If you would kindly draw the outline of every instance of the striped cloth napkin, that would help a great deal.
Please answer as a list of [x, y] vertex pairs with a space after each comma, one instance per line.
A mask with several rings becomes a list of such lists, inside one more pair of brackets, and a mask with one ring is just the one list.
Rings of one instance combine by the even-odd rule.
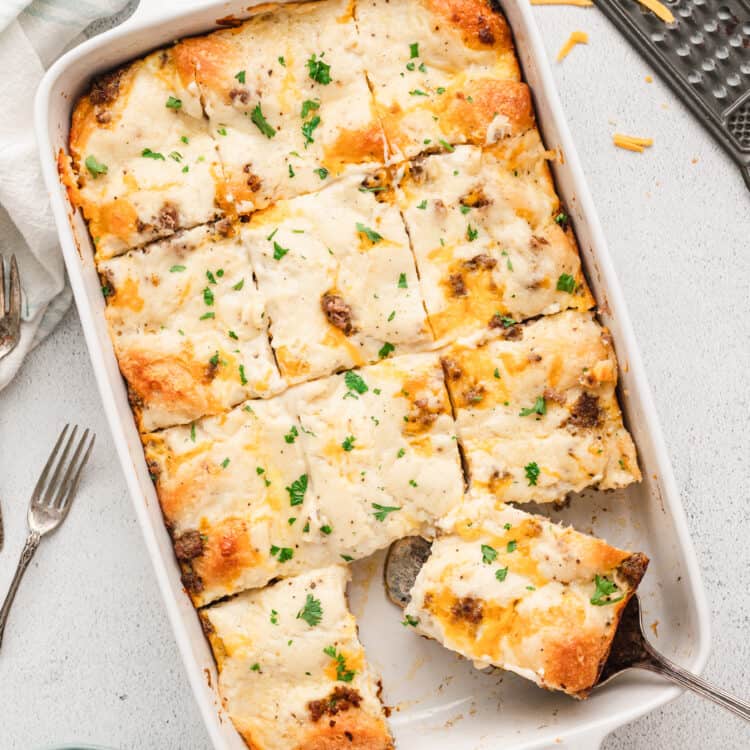
[[126, 5], [126, 0], [0, 0], [0, 69], [4, 71], [0, 85], [0, 252], [7, 260], [15, 253], [20, 267], [23, 289], [21, 340], [12, 353], [0, 361], [0, 390], [11, 381], [27, 354], [54, 329], [70, 305], [71, 294], [66, 282], [63, 263], [41, 173], [33, 128], [33, 102], [35, 92], [45, 70], [68, 46], [81, 40], [81, 33], [93, 20], [114, 14]]

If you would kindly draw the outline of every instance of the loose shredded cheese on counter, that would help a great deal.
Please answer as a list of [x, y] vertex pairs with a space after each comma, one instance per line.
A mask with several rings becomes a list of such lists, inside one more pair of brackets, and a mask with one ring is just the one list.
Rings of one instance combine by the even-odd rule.
[[653, 139], [649, 138], [644, 138], [615, 133], [613, 136], [613, 142], [615, 146], [628, 150], [641, 153], [648, 147], [653, 146]]
[[560, 62], [566, 57], [577, 44], [588, 44], [588, 37], [587, 33], [579, 31], [573, 31], [568, 40], [560, 50], [557, 56], [557, 61]]
[[531, 0], [531, 5], [538, 5], [542, 6], [547, 5], [567, 5], [579, 7], [589, 7], [593, 6], [592, 0]]
[[638, 0], [639, 3], [654, 13], [658, 17], [666, 23], [672, 23], [675, 19], [671, 11], [662, 3], [657, 0]]

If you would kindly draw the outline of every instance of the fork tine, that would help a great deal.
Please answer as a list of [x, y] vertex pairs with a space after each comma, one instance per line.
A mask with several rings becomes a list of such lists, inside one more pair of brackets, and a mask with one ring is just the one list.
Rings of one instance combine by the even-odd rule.
[[[89, 442], [88, 447], [83, 455], [77, 468], [71, 479], [67, 492], [62, 499], [59, 507], [62, 512], [64, 518], [67, 514], [72, 504], [72, 501], [76, 494], [83, 468], [86, 464], [93, 448], [96, 436], [91, 432], [91, 438]], [[89, 431], [87, 429], [76, 454], [77, 456]]]
[[40, 497], [45, 485], [46, 479], [50, 469], [54, 464], [55, 459], [61, 444], [67, 432], [70, 425], [66, 424], [63, 428], [36, 484], [32, 496], [32, 502], [39, 502]]
[[64, 466], [66, 465], [66, 460], [71, 447], [74, 441], [78, 426], [74, 425], [65, 443], [62, 453], [53, 473], [45, 489], [43, 498], [41, 502], [45, 505], [52, 506], [59, 478]]
[[9, 291], [10, 295], [9, 314], [14, 322], [20, 318], [21, 306], [21, 293], [20, 276], [16, 256], [12, 255], [11, 259], [10, 278]]
[[1, 253], [0, 255], [0, 319], [4, 318], [5, 312], [5, 284], [4, 263], [4, 259]]
[[61, 509], [63, 500], [67, 493], [70, 479], [73, 474], [84, 445], [86, 443], [90, 430], [87, 428], [81, 437], [75, 450], [68, 463], [64, 474], [61, 480], [57, 486], [52, 489], [55, 491], [55, 496], [50, 505]]

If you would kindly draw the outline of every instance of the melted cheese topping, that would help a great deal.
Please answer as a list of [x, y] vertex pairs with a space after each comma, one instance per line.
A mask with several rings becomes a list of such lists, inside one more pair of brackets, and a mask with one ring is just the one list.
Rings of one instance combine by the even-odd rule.
[[[595, 539], [508, 506], [496, 506], [492, 497], [475, 496], [442, 523], [446, 534], [433, 543], [431, 555], [416, 579], [405, 615], [417, 621], [416, 630], [473, 661], [479, 669], [492, 665], [521, 674], [548, 689], [559, 689], [582, 698], [595, 683], [607, 655], [622, 611], [645, 569], [647, 558], [608, 546], [603, 540]], [[596, 576], [605, 577], [618, 588], [608, 597], [597, 592]]]
[[353, 388], [344, 374], [299, 387], [300, 420], [304, 429], [301, 437], [313, 481], [319, 522], [330, 528], [329, 538], [337, 553], [356, 558], [364, 557], [402, 537], [416, 533], [429, 535], [435, 520], [462, 501], [463, 481], [450, 407], [437, 355], [413, 355], [396, 358], [358, 371], [363, 381]]
[[[571, 308], [586, 310], [594, 303], [584, 278], [574, 238], [554, 221], [560, 209], [546, 163], [547, 156], [535, 129], [514, 144], [509, 142], [485, 152], [471, 146], [457, 146], [452, 153], [432, 155], [413, 162], [409, 173], [402, 182], [399, 198], [418, 265], [426, 307], [437, 339], [449, 339], [487, 325], [495, 314], [518, 320]], [[571, 276], [571, 291], [558, 289], [558, 281], [562, 275]]]
[[147, 431], [188, 421], [229, 408], [251, 396], [270, 395], [283, 387], [269, 346], [263, 299], [256, 288], [246, 253], [236, 236], [223, 236], [216, 227], [202, 226], [98, 265], [108, 293], [106, 315], [121, 369], [128, 382], [142, 429]]
[[519, 328], [501, 329], [458, 343], [446, 352], [444, 360], [449, 390], [456, 412], [457, 428], [464, 450], [473, 487], [492, 492], [501, 502], [561, 502], [567, 494], [593, 485], [605, 490], [622, 487], [640, 479], [633, 443], [623, 424], [615, 393], [617, 364], [607, 331], [596, 322], [591, 313], [567, 312], [537, 320]]
[[104, 82], [79, 101], [74, 112], [70, 136], [70, 149], [79, 185], [77, 196], [96, 246], [97, 258], [108, 258], [162, 236], [215, 219], [223, 215], [218, 157], [196, 94], [179, 75], [171, 52], [164, 49], [104, 78]]
[[202, 611], [219, 669], [219, 688], [223, 703], [234, 724], [249, 746], [258, 750], [295, 750], [348, 747], [378, 750], [392, 750], [393, 745], [378, 695], [377, 676], [366, 662], [363, 648], [358, 639], [356, 624], [346, 605], [345, 588], [348, 576], [345, 566], [336, 566], [312, 571], [277, 583], [263, 590], [246, 593]]
[[497, 112], [505, 113], [522, 127], [528, 123], [527, 89], [520, 81], [520, 72], [507, 22], [483, 0], [366, 0], [358, 3], [356, 13], [362, 50], [367, 62], [367, 73], [390, 146], [398, 155], [413, 156], [425, 149], [427, 144], [438, 146], [442, 140], [448, 143], [483, 142], [486, 128]]
[[323, 2], [268, 6], [241, 26], [182, 42], [175, 53], [185, 68], [195, 76], [222, 159], [230, 193], [241, 213], [261, 208], [274, 201], [318, 189], [325, 184], [316, 171], [323, 168], [336, 177], [363, 163], [383, 162], [385, 155], [383, 133], [372, 109], [370, 95], [358, 49], [355, 26], [346, 0]]
[[557, 56], [557, 61], [560, 62], [569, 54], [576, 45], [581, 44], [588, 44], [588, 34], [580, 31], [574, 31], [560, 50]]
[[422, 303], [416, 269], [399, 210], [382, 199], [381, 193], [361, 191], [362, 176], [341, 179], [320, 192], [277, 203], [272, 209], [254, 215], [241, 232], [252, 259], [260, 288], [267, 300], [274, 346], [282, 373], [292, 382], [306, 380], [341, 369], [377, 361], [386, 343], [398, 354], [425, 348], [432, 340]]

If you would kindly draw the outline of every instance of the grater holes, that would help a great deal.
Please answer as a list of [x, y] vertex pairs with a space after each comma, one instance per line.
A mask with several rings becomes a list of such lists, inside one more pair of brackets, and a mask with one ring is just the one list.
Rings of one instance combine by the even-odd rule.
[[750, 148], [750, 100], [736, 109], [728, 116], [727, 124], [730, 132], [734, 139], [744, 148]]

